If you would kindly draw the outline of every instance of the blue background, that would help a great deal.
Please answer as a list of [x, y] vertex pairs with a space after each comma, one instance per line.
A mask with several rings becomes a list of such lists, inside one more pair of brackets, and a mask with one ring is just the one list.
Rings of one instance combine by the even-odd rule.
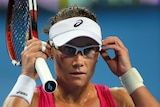
[[[130, 58], [133, 66], [137, 68], [141, 74], [144, 80], [145, 85], [157, 100], [160, 101], [160, 67], [159, 69], [160, 63], [160, 47], [159, 49], [160, 43], [160, 7], [156, 6], [134, 6], [130, 7], [126, 6], [127, 7], [122, 7], [94, 8], [91, 9], [97, 14], [97, 17], [102, 28], [103, 38], [110, 35], [117, 35], [124, 43], [129, 50]], [[0, 65], [1, 69], [0, 70], [0, 104], [2, 104], [5, 98], [8, 94], [12, 88], [15, 83], [17, 78], [21, 71], [21, 67], [16, 67], [11, 64], [6, 48], [5, 37], [5, 26], [6, 10], [0, 9], [0, 37], [1, 35], [0, 44], [0, 60], [1, 58]], [[93, 82], [107, 85], [111, 87], [117, 86], [121, 86], [119, 79], [114, 75], [110, 71], [104, 60], [100, 57], [99, 61], [97, 63], [95, 74], [92, 79]], [[48, 37], [41, 32], [46, 23], [49, 18], [54, 15], [54, 12], [45, 11], [43, 10], [39, 10], [38, 22], [39, 34], [40, 39], [47, 40]], [[54, 76], [53, 63], [52, 61], [48, 60], [48, 64]], [[37, 86], [41, 83], [39, 79], [37, 81]], [[113, 53], [111, 50], [111, 56]]]

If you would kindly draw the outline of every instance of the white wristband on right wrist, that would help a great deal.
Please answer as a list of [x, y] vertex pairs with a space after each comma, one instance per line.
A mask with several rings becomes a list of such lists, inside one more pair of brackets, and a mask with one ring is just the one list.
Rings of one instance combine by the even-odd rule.
[[9, 95], [9, 97], [14, 96], [20, 97], [26, 100], [28, 104], [29, 103], [30, 105], [33, 96], [34, 90], [36, 86], [36, 84], [35, 80], [34, 80], [31, 78], [25, 75], [20, 75], [19, 78], [18, 78], [16, 83], [11, 91]]
[[137, 70], [136, 68], [131, 68], [131, 69], [120, 77], [118, 78], [120, 79], [122, 84], [127, 90], [129, 94], [130, 94], [140, 87], [143, 86], [144, 86], [142, 77], [141, 76]]

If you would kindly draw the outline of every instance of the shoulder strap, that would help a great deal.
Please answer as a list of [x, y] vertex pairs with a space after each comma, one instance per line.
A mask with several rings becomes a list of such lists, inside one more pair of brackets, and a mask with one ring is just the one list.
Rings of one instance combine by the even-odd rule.
[[38, 103], [38, 107], [55, 107], [54, 98], [53, 99], [53, 94], [48, 93], [44, 91], [42, 85], [38, 86], [37, 89], [39, 94]]
[[103, 85], [97, 84], [95, 84], [95, 87], [97, 91], [98, 96], [100, 101], [101, 107], [116, 107], [116, 105], [114, 101], [113, 97], [108, 87]]

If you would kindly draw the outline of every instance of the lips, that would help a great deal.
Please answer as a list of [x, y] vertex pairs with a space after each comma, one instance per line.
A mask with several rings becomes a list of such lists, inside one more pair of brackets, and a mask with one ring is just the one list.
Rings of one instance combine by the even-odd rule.
[[85, 74], [87, 73], [81, 72], [71, 72], [73, 73], [69, 73], [75, 75]]

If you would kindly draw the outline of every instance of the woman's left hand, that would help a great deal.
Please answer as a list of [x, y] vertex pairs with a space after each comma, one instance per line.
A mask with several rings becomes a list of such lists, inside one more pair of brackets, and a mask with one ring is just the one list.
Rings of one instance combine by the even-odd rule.
[[[106, 38], [102, 41], [102, 45], [103, 47], [101, 51], [102, 52], [100, 52], [103, 58], [108, 65], [112, 72], [119, 77], [120, 76], [121, 76], [125, 73], [132, 68], [130, 61], [129, 55], [128, 53], [128, 49], [127, 49], [119, 38], [115, 36], [111, 36]], [[115, 57], [114, 58], [110, 58], [110, 57], [107, 52], [107, 50], [111, 50], [109, 49], [114, 50], [115, 54]]]

